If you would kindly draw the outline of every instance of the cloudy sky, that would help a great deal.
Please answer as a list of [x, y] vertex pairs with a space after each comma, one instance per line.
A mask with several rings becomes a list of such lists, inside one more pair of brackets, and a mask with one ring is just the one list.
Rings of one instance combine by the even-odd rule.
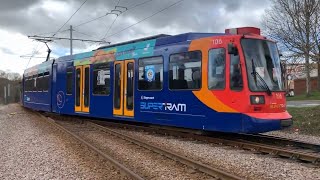
[[[176, 34], [188, 32], [224, 32], [225, 28], [244, 26], [261, 26], [261, 19], [266, 8], [270, 7], [270, 0], [244, 0], [240, 1], [236, 0], [185, 0], [146, 20], [125, 30], [124, 29], [179, 1], [177, 0], [88, 0], [64, 27], [61, 27], [81, 5], [86, 0], [0, 0], [0, 69], [15, 72], [22, 74], [25, 68], [40, 63], [45, 60], [46, 52], [46, 47], [44, 44], [28, 39], [27, 35], [34, 35], [51, 36], [68, 38], [70, 32], [67, 30], [71, 24], [75, 30], [73, 33], [74, 38], [98, 40], [104, 39], [113, 43], [159, 34]], [[52, 50], [52, 57], [64, 56], [69, 54], [69, 42], [65, 40], [58, 40], [48, 44]], [[93, 43], [74, 41], [74, 53], [92, 50], [100, 46], [99, 43]], [[102, 16], [114, 9], [117, 4], [129, 8], [128, 10], [120, 15], [111, 27], [116, 15], [112, 15]], [[88, 23], [84, 23], [99, 17], [102, 18]], [[35, 58], [25, 58], [33, 54]], [[61, 32], [55, 33], [61, 28]]]

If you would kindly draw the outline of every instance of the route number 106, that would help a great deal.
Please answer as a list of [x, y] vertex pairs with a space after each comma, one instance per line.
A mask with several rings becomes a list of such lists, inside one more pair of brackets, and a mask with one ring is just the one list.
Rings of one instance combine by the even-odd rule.
[[217, 45], [222, 44], [222, 39], [213, 39], [212, 43], [214, 44], [212, 45]]

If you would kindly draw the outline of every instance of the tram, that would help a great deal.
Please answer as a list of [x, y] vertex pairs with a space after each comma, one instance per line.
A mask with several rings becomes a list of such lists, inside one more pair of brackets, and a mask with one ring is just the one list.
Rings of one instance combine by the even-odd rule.
[[281, 129], [292, 125], [292, 117], [286, 110], [286, 100], [279, 55], [276, 43], [260, 34], [260, 29], [253, 27], [243, 27], [241, 28], [226, 29], [224, 33], [188, 33], [176, 35], [159, 35], [125, 42], [101, 47], [92, 51], [58, 58], [53, 60], [48, 60], [40, 64], [25, 70], [23, 78], [23, 105], [34, 110], [51, 112], [61, 114], [127, 121], [202, 130], [238, 133], [258, 133]]

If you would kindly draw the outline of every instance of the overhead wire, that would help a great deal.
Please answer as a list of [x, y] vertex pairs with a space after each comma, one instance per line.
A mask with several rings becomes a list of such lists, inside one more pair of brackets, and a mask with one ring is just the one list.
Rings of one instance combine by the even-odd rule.
[[[112, 23], [109, 27], [106, 33], [103, 37], [103, 38], [100, 39], [104, 39], [107, 35], [112, 27], [119, 16], [122, 12], [121, 10], [120, 13], [120, 14], [116, 16]], [[119, 4], [121, 0], [118, 0], [118, 2], [116, 6], [115, 6], [116, 8]]]
[[118, 34], [138, 24], [150, 18], [151, 18], [156, 15], [176, 5], [182, 2], [183, 1], [185, 0], [180, 0], [160, 10], [145, 18], [125, 28], [120, 30], [121, 31], [117, 31], [117, 32], [106, 37], [104, 38], [108, 38]]
[[[133, 6], [128, 8], [124, 11], [119, 14], [114, 20], [111, 25], [108, 29], [107, 33], [104, 36], [104, 38], [108, 38], [116, 35], [138, 24], [170, 8], [180, 3], [185, 0], [180, 0], [162, 9], [143, 19], [115, 33], [108, 36], [107, 35], [117, 19], [119, 15], [140, 6], [152, 1], [154, 0], [148, 0], [141, 3], [134, 5]], [[61, 30], [72, 18], [81, 8], [87, 1], [88, 0], [85, 0], [81, 5], [61, 27], [51, 36], [55, 36], [57, 33], [62, 32], [68, 31], [69, 30], [65, 30], [61, 31]], [[102, 18], [112, 13], [106, 13], [106, 14], [96, 18], [90, 20], [82, 23], [75, 26], [73, 27], [78, 27], [86, 24], [97, 20]], [[38, 53], [38, 51], [34, 51], [32, 56], [30, 58], [28, 64], [29, 64], [31, 59], [34, 54]], [[90, 35], [77, 31], [75, 32], [77, 32], [84, 35], [90, 36]], [[116, 6], [118, 6], [121, 0], [118, 0], [118, 2]], [[47, 34], [46, 32], [45, 34]], [[36, 47], [35, 49], [37, 49]]]
[[54, 36], [68, 23], [72, 18], [81, 8], [87, 1], [88, 0], [85, 0], [80, 6], [69, 18], [58, 30], [55, 34], [51, 35]]
[[[61, 30], [73, 17], [81, 8], [87, 1], [88, 0], [85, 0], [80, 6], [69, 18], [54, 34], [51, 36], [53, 37], [58, 33], [61, 31]], [[35, 50], [38, 48], [40, 41], [37, 46], [33, 52], [29, 60], [25, 69], [27, 68], [33, 56], [38, 53], [41, 48], [42, 50], [43, 45], [41, 46], [39, 50]], [[67, 30], [63, 30], [63, 32], [65, 31]]]
[[80, 32], [79, 30], [73, 29], [73, 31], [86, 36], [96, 38], [95, 36], [87, 34], [87, 33]]
[[[112, 13], [107, 13], [104, 15], [100, 16], [96, 18], [94, 18], [90, 20], [86, 21], [75, 26], [73, 27], [76, 28], [78, 27], [92, 22], [98, 20], [111, 14]], [[154, 1], [152, 0], [148, 0], [146, 1], [145, 1], [141, 3], [134, 5], [132, 7], [128, 7], [128, 9], [122, 13], [129, 12], [127, 11], [132, 10], [139, 6], [143, 5], [149, 2]]]
[[37, 36], [51, 34], [55, 33], [59, 34], [57, 33], [62, 33], [70, 30], [68, 29], [63, 30], [58, 32], [57, 31], [51, 32], [42, 33], [36, 34]]
[[40, 42], [38, 42], [36, 48], [34, 48], [34, 49], [31, 56], [30, 57], [28, 62], [25, 68], [26, 69], [27, 69], [33, 56], [37, 53], [34, 53], [37, 51], [38, 47], [40, 44]]

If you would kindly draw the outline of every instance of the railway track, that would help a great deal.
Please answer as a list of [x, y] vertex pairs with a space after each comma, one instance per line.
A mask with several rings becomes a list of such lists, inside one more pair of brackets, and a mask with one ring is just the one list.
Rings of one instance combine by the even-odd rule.
[[[163, 149], [160, 147], [155, 146], [140, 139], [128, 136], [119, 132], [118, 133], [116, 129], [112, 129], [95, 123], [91, 121], [85, 121], [84, 123], [94, 129], [122, 139], [129, 142], [134, 144], [166, 157], [170, 159], [181, 163], [189, 167], [189, 168], [194, 169], [205, 174], [218, 179], [228, 179], [237, 180], [242, 178], [232, 174], [222, 169], [215, 168], [201, 163], [184, 156], [168, 150]], [[75, 130], [70, 131], [69, 128], [64, 127], [64, 125], [58, 122], [56, 118], [47, 117], [40, 115], [44, 119], [52, 125], [69, 134], [79, 141], [84, 144], [97, 153], [112, 163], [115, 167], [128, 176], [133, 179], [144, 179], [144, 178], [135, 173], [115, 159], [90, 143], [76, 133]], [[84, 131], [86, 129], [81, 128], [81, 131]]]
[[320, 145], [318, 144], [312, 144], [296, 140], [290, 139], [274, 136], [266, 135], [262, 134], [250, 135], [242, 134], [237, 138], [241, 139], [255, 142], [281, 146], [284, 147], [289, 147], [299, 149], [303, 149], [310, 150], [310, 152], [319, 153], [320, 153]]
[[145, 178], [143, 178], [137, 174], [126, 167], [118, 161], [102, 151], [83, 139], [83, 138], [79, 136], [75, 133], [71, 131], [70, 131], [61, 125], [55, 122], [55, 120], [49, 117], [46, 117], [40, 114], [38, 115], [45, 120], [50, 124], [60, 130], [70, 135], [77, 140], [88, 147], [88, 148], [92, 150], [108, 161], [116, 168], [122, 173], [129, 177], [131, 179], [139, 180], [143, 180]]
[[264, 154], [270, 154], [279, 157], [287, 158], [301, 162], [310, 163], [318, 167], [320, 166], [320, 145], [315, 144], [311, 144], [304, 142], [283, 138], [258, 134], [258, 135], [233, 134], [217, 133], [202, 134], [202, 132], [198, 131], [191, 131], [182, 129], [174, 128], [169, 128], [154, 126], [149, 127], [147, 126], [139, 126], [130, 124], [126, 124], [101, 121], [92, 121], [106, 126], [110, 126], [120, 128], [140, 130], [157, 133], [158, 134], [167, 135], [184, 138], [211, 143], [225, 145], [235, 147], [246, 150], [257, 152]]

